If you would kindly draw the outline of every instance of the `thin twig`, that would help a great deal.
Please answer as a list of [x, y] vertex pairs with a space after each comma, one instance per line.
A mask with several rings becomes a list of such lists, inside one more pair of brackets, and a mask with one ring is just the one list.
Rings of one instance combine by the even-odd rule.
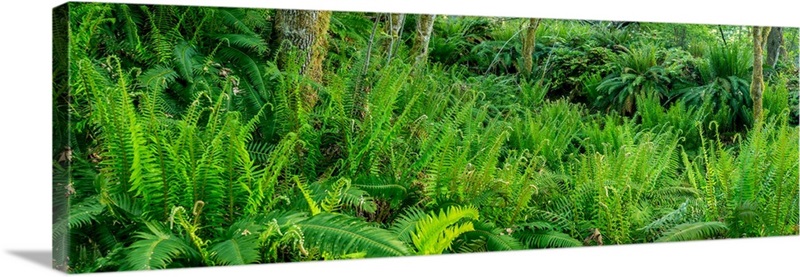
[[727, 42], [723, 31], [721, 25], [718, 25], [718, 29], [721, 35], [722, 41], [723, 39], [724, 47], [727, 47]]
[[365, 63], [362, 74], [366, 74], [367, 70], [369, 66], [371, 54], [374, 42], [374, 39], [379, 20], [381, 16], [382, 15], [378, 15], [375, 19], [371, 35], [369, 41]]

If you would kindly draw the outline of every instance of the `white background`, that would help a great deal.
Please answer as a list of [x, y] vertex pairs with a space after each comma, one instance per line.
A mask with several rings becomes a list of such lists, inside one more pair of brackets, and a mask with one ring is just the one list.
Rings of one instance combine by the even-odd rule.
[[[575, 249], [540, 250], [424, 257], [226, 267], [156, 271], [144, 276], [236, 276], [251, 275], [264, 276], [278, 274], [285, 276], [328, 275], [371, 276], [432, 275], [457, 276], [530, 276], [547, 274], [595, 276], [710, 275], [793, 276], [800, 251], [800, 236], [788, 237], [583, 248]], [[11, 0], [0, 7], [2, 58], [0, 62], [0, 163], [0, 269], [0, 276], [39, 275], [51, 276], [59, 273], [50, 269], [51, 228], [50, 217], [51, 73], [51, 9], [63, 2], [53, 1]], [[746, 2], [681, 0], [665, 1], [579, 1], [551, 0], [525, 6], [517, 5], [544, 1], [485, 0], [475, 1], [404, 1], [326, 1], [270, 0], [248, 1], [194, 1], [188, 1], [193, 5], [322, 9], [362, 11], [509, 16], [530, 17], [728, 24], [745, 25], [800, 26], [796, 7], [775, 0]], [[133, 3], [184, 4], [179, 1], [123, 1]], [[141, 272], [106, 274], [102, 276], [142, 276]]]

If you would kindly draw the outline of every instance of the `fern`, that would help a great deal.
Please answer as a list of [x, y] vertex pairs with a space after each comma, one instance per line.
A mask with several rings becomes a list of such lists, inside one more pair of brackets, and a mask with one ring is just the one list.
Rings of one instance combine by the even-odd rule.
[[254, 263], [259, 261], [259, 236], [262, 226], [254, 223], [249, 218], [244, 218], [231, 225], [225, 233], [219, 238], [222, 240], [211, 246], [209, 250], [211, 256], [217, 264], [224, 265], [238, 265]]
[[514, 235], [522, 244], [530, 248], [552, 248], [575, 247], [584, 245], [581, 242], [563, 233], [555, 231], [537, 231], [535, 232], [525, 231], [523, 232], [515, 232]]
[[304, 234], [306, 241], [309, 246], [318, 247], [322, 250], [337, 255], [341, 255], [360, 252], [366, 252], [365, 257], [375, 257], [402, 256], [410, 254], [408, 248], [391, 233], [385, 230], [370, 225], [357, 218], [341, 214], [321, 213], [298, 223]]
[[97, 220], [97, 216], [102, 213], [105, 209], [105, 205], [99, 201], [96, 197], [92, 197], [86, 199], [79, 203], [70, 205], [68, 219], [68, 224], [69, 228], [77, 229], [83, 226], [90, 225], [92, 222]]
[[226, 44], [252, 50], [260, 54], [264, 54], [267, 50], [267, 43], [260, 37], [248, 34], [219, 34], [219, 35], [212, 36], [217, 40]]
[[663, 233], [661, 237], [656, 240], [658, 242], [683, 241], [706, 239], [717, 237], [725, 233], [728, 229], [727, 225], [721, 222], [697, 222], [693, 223], [687, 223], [676, 226]]
[[499, 228], [490, 222], [482, 221], [473, 221], [474, 225], [474, 230], [462, 234], [461, 239], [468, 240], [466, 241], [480, 240], [485, 242], [485, 249], [488, 251], [504, 251], [524, 249], [523, 245], [514, 237], [509, 234], [503, 232], [507, 231]]
[[348, 206], [356, 208], [361, 210], [367, 213], [375, 213], [377, 209], [377, 206], [372, 197], [365, 191], [352, 187], [348, 187], [343, 193], [341, 199], [342, 203]]
[[421, 209], [417, 208], [410, 208], [401, 215], [397, 217], [389, 229], [392, 232], [402, 241], [408, 243], [412, 243], [412, 235], [415, 231], [417, 222], [423, 219], [427, 216], [425, 212]]
[[339, 209], [345, 193], [349, 188], [350, 184], [350, 180], [343, 178], [338, 179], [340, 180], [335, 181], [329, 190], [327, 196], [320, 205], [323, 211], [328, 212], [337, 212]]
[[448, 210], [441, 210], [439, 214], [432, 213], [417, 221], [415, 225], [415, 230], [411, 235], [411, 241], [416, 248], [418, 254], [426, 255], [433, 254], [440, 254], [445, 250], [450, 248], [452, 241], [462, 234], [474, 230], [472, 222], [460, 223], [458, 222], [464, 219], [478, 219], [478, 212], [475, 208], [469, 207], [464, 208], [455, 206], [451, 206]]
[[192, 251], [185, 241], [167, 231], [163, 227], [153, 223], [147, 223], [148, 232], [139, 232], [136, 236], [137, 240], [126, 249], [127, 253], [121, 269], [124, 270], [144, 270], [164, 268], [168, 267], [174, 259], [187, 255]]
[[190, 82], [194, 82], [194, 60], [196, 53], [194, 47], [187, 42], [181, 42], [175, 46], [174, 51], [174, 60], [177, 70], [184, 79]]
[[154, 90], [162, 90], [166, 88], [170, 83], [174, 82], [178, 75], [173, 69], [159, 65], [147, 70], [143, 73], [138, 78], [139, 83], [144, 87]]

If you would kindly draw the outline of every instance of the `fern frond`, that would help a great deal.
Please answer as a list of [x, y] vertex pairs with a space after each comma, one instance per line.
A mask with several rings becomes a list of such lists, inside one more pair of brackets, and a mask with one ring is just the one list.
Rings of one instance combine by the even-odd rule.
[[397, 218], [389, 229], [392, 232], [402, 241], [408, 243], [412, 243], [412, 235], [415, 230], [417, 222], [423, 219], [427, 216], [425, 212], [421, 209], [414, 207], [407, 209], [402, 215]]
[[138, 270], [161, 269], [165, 268], [171, 264], [172, 260], [178, 257], [186, 255], [191, 251], [191, 247], [183, 240], [168, 231], [162, 226], [148, 222], [146, 225], [149, 232], [139, 232], [135, 237], [138, 239], [126, 249], [127, 254], [121, 267], [122, 270]]
[[259, 233], [263, 227], [250, 219], [244, 218], [231, 225], [225, 233], [221, 237], [222, 240], [211, 246], [209, 252], [212, 258], [217, 263], [221, 265], [239, 265], [255, 263], [259, 261]]
[[464, 207], [452, 206], [446, 210], [442, 209], [437, 216], [435, 211], [416, 222], [415, 230], [411, 237], [412, 242], [417, 249], [419, 254], [427, 255], [430, 254], [439, 254], [443, 251], [449, 248], [453, 240], [463, 233], [474, 230], [472, 222], [458, 223], [463, 220], [473, 220], [478, 218], [478, 209], [471, 207]]
[[330, 212], [337, 212], [340, 208], [341, 203], [345, 192], [349, 189], [350, 185], [350, 180], [346, 178], [341, 178], [335, 181], [329, 190], [327, 195], [320, 205], [323, 211]]
[[309, 190], [306, 185], [301, 182], [297, 175], [292, 177], [300, 191], [301, 191], [302, 195], [306, 201], [312, 216], [320, 214], [322, 211], [320, 207], [317, 203], [313, 198]]
[[368, 213], [373, 213], [377, 210], [377, 206], [372, 197], [365, 191], [352, 187], [348, 187], [342, 195], [342, 203], [343, 203], [351, 207], [354, 207]]
[[404, 186], [397, 184], [393, 184], [385, 182], [376, 178], [370, 178], [366, 180], [360, 180], [352, 182], [353, 187], [355, 187], [365, 191], [373, 196], [381, 196], [390, 199], [402, 198], [406, 194], [407, 190]]
[[265, 40], [260, 37], [254, 35], [248, 34], [220, 34], [218, 35], [214, 35], [213, 37], [220, 42], [223, 42], [230, 46], [235, 46], [248, 49], [254, 50], [260, 54], [264, 54], [267, 50], [267, 44]]
[[524, 248], [516, 238], [508, 234], [504, 233], [505, 231], [490, 222], [484, 221], [473, 221], [474, 226], [474, 230], [465, 233], [461, 236], [467, 240], [475, 240], [477, 239], [485, 241], [486, 250], [491, 251], [498, 251], [519, 250]]
[[253, 85], [255, 89], [253, 92], [259, 95], [267, 95], [266, 84], [263, 78], [263, 74], [261, 69], [256, 61], [257, 59], [236, 48], [230, 47], [221, 47], [219, 50], [219, 56], [220, 58], [231, 62], [246, 76], [249, 83]]
[[69, 206], [69, 210], [68, 223], [69, 228], [79, 228], [83, 226], [91, 224], [91, 222], [96, 220], [96, 216], [102, 213], [105, 209], [105, 205], [99, 201], [97, 197], [91, 197], [84, 200], [77, 204], [73, 204]]
[[193, 71], [194, 63], [194, 58], [197, 53], [192, 45], [185, 41], [176, 45], [174, 49], [174, 59], [176, 67], [181, 76], [190, 83], [194, 82], [194, 75]]
[[538, 249], [539, 248], [555, 248], [572, 247], [583, 246], [582, 242], [564, 233], [556, 231], [524, 231], [520, 232], [515, 232], [514, 236], [518, 238], [522, 243], [530, 248]]
[[147, 70], [138, 77], [138, 81], [141, 86], [154, 90], [163, 90], [178, 77], [178, 74], [171, 68], [166, 67], [161, 65], [157, 65]]
[[307, 245], [321, 248], [319, 249], [333, 254], [341, 255], [359, 252], [365, 252], [367, 257], [405, 256], [409, 254], [408, 248], [390, 232], [371, 225], [358, 218], [340, 214], [321, 213], [298, 223], [304, 234]]
[[713, 221], [715, 222], [701, 222], [687, 223], [676, 226], [665, 232], [660, 238], [655, 241], [659, 242], [666, 242], [683, 241], [707, 239], [713, 238], [722, 235], [728, 230], [728, 226], [725, 223]]

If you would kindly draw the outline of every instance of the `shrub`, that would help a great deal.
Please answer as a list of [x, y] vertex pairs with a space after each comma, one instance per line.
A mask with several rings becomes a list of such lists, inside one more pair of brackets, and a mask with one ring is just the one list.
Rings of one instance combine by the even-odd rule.
[[713, 104], [709, 109], [716, 112], [712, 115], [719, 124], [721, 130], [739, 130], [752, 124], [752, 100], [749, 93], [750, 87], [750, 65], [752, 57], [744, 46], [732, 45], [728, 46], [711, 46], [706, 53], [707, 62], [699, 65], [701, 85], [678, 90], [676, 95], [688, 104], [697, 107], [701, 106], [707, 101]]

